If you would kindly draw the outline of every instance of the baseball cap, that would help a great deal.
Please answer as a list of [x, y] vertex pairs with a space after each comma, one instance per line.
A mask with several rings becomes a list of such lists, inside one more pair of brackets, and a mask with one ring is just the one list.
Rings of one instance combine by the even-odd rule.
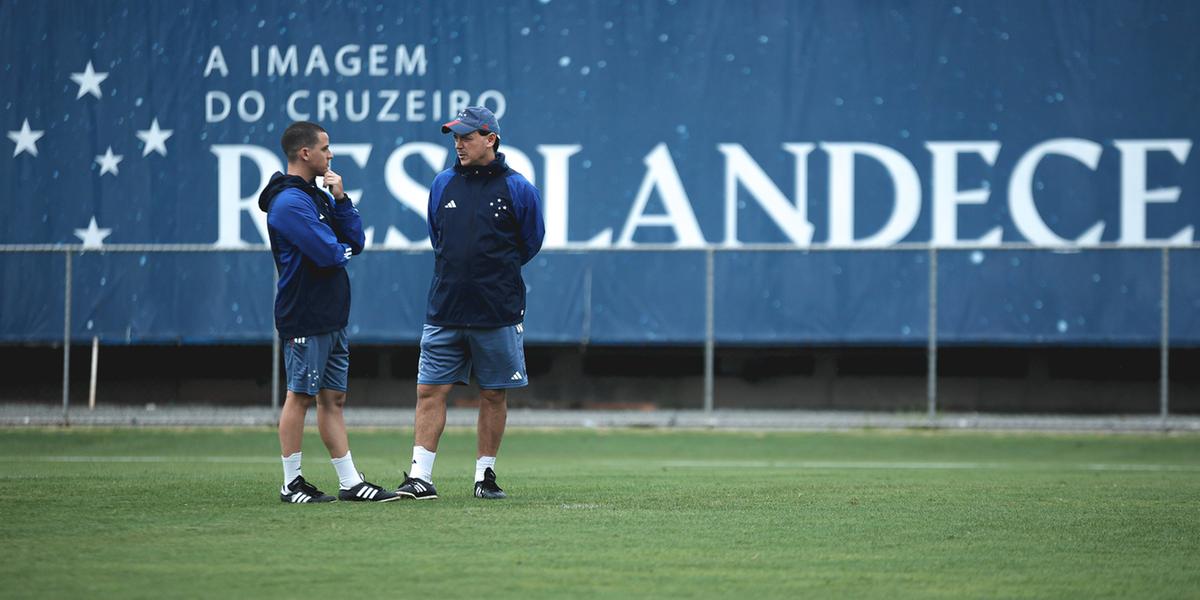
[[444, 134], [452, 131], [460, 135], [465, 135], [477, 130], [481, 130], [491, 133], [500, 134], [497, 120], [493, 113], [485, 107], [479, 106], [471, 106], [460, 111], [455, 119], [442, 125], [441, 130]]

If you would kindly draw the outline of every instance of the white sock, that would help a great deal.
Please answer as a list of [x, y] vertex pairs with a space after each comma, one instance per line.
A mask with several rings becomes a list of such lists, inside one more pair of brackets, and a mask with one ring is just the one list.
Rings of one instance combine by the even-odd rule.
[[331, 461], [337, 473], [339, 480], [341, 489], [349, 489], [364, 481], [355, 466], [350, 452], [348, 451], [346, 455], [340, 458], [332, 458]]
[[432, 483], [431, 479], [433, 466], [436, 456], [436, 452], [431, 452], [420, 446], [414, 446], [413, 451], [412, 469], [409, 475], [410, 477]]
[[494, 468], [496, 457], [492, 456], [485, 456], [477, 459], [475, 471], [475, 482], [479, 482], [483, 481], [486, 468]]
[[281, 457], [283, 466], [284, 488], [297, 477], [301, 475], [301, 464], [302, 452], [297, 452], [289, 456], [285, 456]]

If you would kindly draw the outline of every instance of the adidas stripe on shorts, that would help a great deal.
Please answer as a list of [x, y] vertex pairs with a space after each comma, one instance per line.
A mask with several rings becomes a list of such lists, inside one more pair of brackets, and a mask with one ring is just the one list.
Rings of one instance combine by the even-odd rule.
[[423, 330], [418, 371], [418, 383], [430, 385], [453, 384], [468, 384], [473, 372], [481, 388], [488, 389], [499, 389], [523, 387], [528, 385], [523, 348], [523, 324], [492, 329], [454, 328], [425, 324]]

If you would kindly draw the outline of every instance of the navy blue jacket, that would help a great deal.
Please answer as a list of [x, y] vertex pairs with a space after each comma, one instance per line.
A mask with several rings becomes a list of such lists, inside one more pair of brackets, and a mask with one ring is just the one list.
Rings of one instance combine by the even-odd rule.
[[345, 267], [350, 257], [363, 251], [365, 240], [360, 215], [349, 199], [337, 202], [313, 183], [295, 175], [286, 175], [276, 172], [260, 195], [259, 207], [266, 212], [270, 243], [279, 276], [274, 312], [276, 327], [281, 338], [287, 339], [336, 331], [347, 325], [350, 307], [350, 283]]
[[430, 193], [427, 213], [431, 242], [435, 252], [435, 269], [430, 289], [426, 322], [436, 326], [475, 328], [496, 328], [520, 323], [524, 320], [526, 293], [520, 268], [537, 254], [545, 237], [539, 192], [527, 179], [507, 166], [502, 153], [498, 153], [495, 161], [484, 167], [464, 167], [459, 163], [435, 177]]

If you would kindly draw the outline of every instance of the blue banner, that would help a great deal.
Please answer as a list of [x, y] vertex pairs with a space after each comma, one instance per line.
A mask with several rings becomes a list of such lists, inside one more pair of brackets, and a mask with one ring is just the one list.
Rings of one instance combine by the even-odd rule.
[[[678, 1], [379, 2], [223, 1], [202, 2], [11, 0], [0, 5], [0, 123], [11, 151], [0, 153], [0, 175], [13, 186], [0, 227], [0, 245], [200, 244], [213, 251], [198, 253], [82, 253], [72, 264], [73, 332], [117, 342], [253, 343], [271, 338], [272, 265], [267, 254], [242, 250], [265, 245], [265, 219], [254, 201], [271, 173], [285, 168], [278, 137], [293, 120], [316, 120], [329, 130], [337, 167], [367, 226], [368, 252], [352, 261], [354, 339], [411, 343], [419, 334], [431, 266], [424, 213], [429, 183], [454, 157], [438, 126], [465, 105], [485, 104], [499, 116], [508, 161], [543, 191], [547, 252], [527, 267], [530, 341], [553, 343], [695, 343], [705, 338], [705, 248], [714, 248], [713, 333], [722, 344], [920, 344], [928, 334], [929, 256], [901, 245], [926, 242], [944, 250], [937, 270], [938, 338], [949, 343], [1154, 344], [1160, 335], [1161, 255], [1146, 245], [1171, 245], [1171, 338], [1200, 345], [1195, 227], [1200, 221], [1200, 172], [1190, 150], [1200, 130], [1195, 100], [1200, 92], [1200, 5], [1190, 1], [900, 2], [844, 1], [722, 3]], [[65, 267], [62, 254], [0, 253], [0, 342], [43, 342], [61, 339]], [[1000, 250], [1013, 242], [1044, 250]], [[792, 250], [755, 250], [762, 243]]]

